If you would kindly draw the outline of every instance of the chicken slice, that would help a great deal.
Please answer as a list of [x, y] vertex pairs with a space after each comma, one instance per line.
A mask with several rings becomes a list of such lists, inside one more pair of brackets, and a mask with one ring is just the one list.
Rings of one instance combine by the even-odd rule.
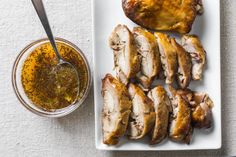
[[111, 48], [113, 49], [114, 57], [115, 70], [116, 70], [117, 77], [120, 81], [126, 85], [128, 83], [129, 79], [135, 77], [137, 73], [140, 69], [140, 60], [139, 58], [137, 49], [133, 35], [127, 27], [128, 26], [122, 25], [118, 25], [114, 30], [111, 35], [109, 39], [109, 43]]
[[130, 84], [129, 87], [129, 93], [131, 97], [132, 103], [132, 110], [130, 118], [131, 120], [129, 123], [129, 129], [128, 127], [129, 137], [131, 139], [139, 139], [145, 136], [153, 127], [155, 123], [155, 115], [154, 106], [152, 100], [146, 96], [144, 92], [141, 89], [141, 88], [133, 84]]
[[154, 128], [151, 135], [151, 144], [157, 144], [159, 143], [167, 136], [168, 132], [169, 116], [171, 109], [171, 103], [166, 91], [165, 90], [162, 86], [159, 86], [153, 89], [148, 93], [148, 97], [154, 102], [154, 106], [156, 115], [156, 119]]
[[196, 92], [194, 94], [194, 100], [196, 103], [197, 104], [195, 108], [193, 108], [192, 115], [192, 119], [193, 123], [196, 128], [209, 128], [211, 127], [213, 122], [212, 109], [214, 105], [213, 102], [208, 95], [209, 94], [204, 93], [200, 93]]
[[138, 51], [141, 57], [141, 71], [138, 75], [138, 78], [144, 88], [149, 88], [151, 85], [154, 78], [160, 73], [161, 69], [161, 65], [160, 56], [159, 54], [157, 42], [154, 35], [146, 30], [140, 27], [135, 27], [133, 30], [133, 32], [137, 47], [138, 47]]
[[190, 83], [191, 79], [191, 71], [192, 67], [191, 58], [188, 52], [186, 52], [184, 48], [180, 45], [178, 44], [174, 38], [172, 38], [171, 41], [172, 44], [175, 49], [176, 49], [178, 61], [178, 66], [177, 81], [180, 88], [184, 89], [188, 87]]
[[203, 70], [205, 66], [206, 62], [206, 53], [199, 39], [196, 35], [184, 35], [182, 38], [182, 44], [185, 50], [190, 53], [193, 67], [192, 68], [192, 76], [193, 80], [201, 80], [202, 78]]
[[163, 33], [156, 32], [155, 35], [156, 36], [159, 48], [159, 50], [161, 57], [162, 69], [164, 70], [164, 74], [166, 77], [166, 84], [170, 84], [173, 83], [175, 76], [175, 75], [177, 71], [177, 56], [175, 48], [172, 45], [169, 36]]
[[174, 88], [170, 87], [170, 91], [172, 92], [173, 99], [172, 97], [172, 104], [173, 112], [171, 118], [170, 131], [169, 136], [171, 140], [178, 142], [183, 142], [189, 144], [191, 139], [192, 130], [191, 121], [191, 111], [189, 105], [189, 104], [179, 93], [175, 91], [173, 92]]
[[129, 116], [131, 112], [131, 100], [129, 99], [129, 95], [128, 91], [125, 86], [108, 73], [102, 81], [102, 94], [104, 102], [103, 106], [102, 115], [102, 120], [103, 138], [103, 142], [106, 144], [110, 145], [114, 145], [118, 143], [120, 137], [123, 136], [126, 131], [128, 124]]
[[208, 95], [208, 94], [201, 92], [194, 92], [188, 89], [186, 90], [178, 90], [178, 93], [189, 102], [191, 107], [192, 113], [192, 122], [195, 128], [209, 128], [212, 126], [213, 120], [212, 109], [214, 105], [213, 102]]

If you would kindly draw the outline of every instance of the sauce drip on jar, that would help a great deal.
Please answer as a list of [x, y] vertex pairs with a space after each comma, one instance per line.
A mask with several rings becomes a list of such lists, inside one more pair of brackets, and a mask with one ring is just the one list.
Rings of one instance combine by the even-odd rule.
[[59, 70], [59, 72], [55, 73], [55, 68], [58, 62], [52, 47], [50, 43], [45, 43], [39, 46], [31, 52], [31, 53], [26, 59], [24, 63], [22, 68], [21, 79], [24, 90], [27, 96], [32, 102], [36, 106], [46, 111], [53, 111], [64, 108], [68, 106], [77, 98], [77, 100], [81, 99], [85, 93], [88, 82], [88, 73], [85, 62], [78, 52], [72, 47], [68, 45], [63, 43], [57, 42], [57, 46], [60, 53], [63, 59], [74, 65], [77, 70], [79, 77], [79, 93], [77, 96], [78, 86], [78, 82], [76, 78], [72, 75], [69, 68], [63, 68], [63, 70]]

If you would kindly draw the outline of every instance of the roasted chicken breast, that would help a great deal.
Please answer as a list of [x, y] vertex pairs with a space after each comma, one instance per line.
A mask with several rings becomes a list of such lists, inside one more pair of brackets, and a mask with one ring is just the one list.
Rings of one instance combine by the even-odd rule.
[[170, 139], [177, 142], [183, 142], [189, 144], [191, 139], [192, 130], [191, 121], [191, 110], [189, 106], [189, 103], [177, 92], [171, 87], [170, 86], [170, 90], [172, 93], [172, 104], [173, 112], [171, 118], [170, 130], [169, 135]]
[[134, 37], [135, 39], [139, 54], [140, 54], [141, 58], [141, 71], [138, 75], [137, 77], [144, 88], [148, 88], [151, 86], [152, 82], [157, 75], [159, 75], [159, 74], [161, 70], [161, 65], [160, 56], [159, 54], [157, 42], [154, 35], [146, 30], [140, 27], [135, 27], [133, 30]]
[[174, 80], [177, 70], [178, 65], [177, 62], [177, 55], [176, 50], [171, 43], [171, 41], [168, 35], [163, 33], [156, 32], [155, 35], [156, 38], [158, 43], [159, 50], [161, 57], [162, 69], [164, 70], [164, 74], [166, 77], [166, 84], [172, 84]]
[[161, 142], [167, 135], [168, 133], [169, 115], [171, 111], [171, 103], [166, 91], [165, 90], [162, 86], [158, 86], [153, 89], [148, 93], [148, 97], [154, 102], [154, 105], [156, 116], [155, 126], [154, 127], [151, 134], [151, 140], [150, 144], [157, 144]]
[[201, 80], [202, 78], [203, 70], [205, 66], [206, 62], [206, 53], [199, 39], [196, 35], [184, 35], [182, 38], [182, 45], [186, 51], [190, 53], [192, 62], [192, 79], [195, 80]]
[[120, 81], [126, 85], [128, 83], [129, 79], [135, 77], [138, 72], [139, 72], [140, 68], [140, 60], [139, 58], [137, 49], [133, 35], [127, 27], [128, 26], [122, 25], [118, 25], [114, 30], [111, 35], [109, 39], [109, 43], [111, 48], [113, 49], [114, 57], [115, 70], [116, 70], [117, 77]]
[[130, 120], [128, 130], [128, 134], [130, 139], [139, 139], [145, 136], [153, 127], [155, 123], [155, 116], [154, 105], [151, 99], [147, 97], [143, 91], [142, 92], [141, 88], [133, 84], [130, 84], [129, 87], [129, 93], [131, 97], [132, 105], [132, 111], [130, 116]]
[[137, 24], [146, 28], [158, 31], [160, 30], [171, 31], [175, 31], [181, 33], [186, 33], [190, 32], [193, 23], [197, 14], [202, 12], [201, 11], [201, 1], [197, 0], [122, 0], [122, 6], [125, 13], [127, 17]]
[[102, 81], [102, 94], [104, 102], [103, 106], [102, 115], [102, 122], [103, 138], [103, 142], [106, 144], [110, 145], [114, 145], [118, 143], [120, 137], [124, 135], [127, 129], [129, 117], [131, 112], [131, 100], [130, 100], [128, 91], [125, 86], [109, 74], [108, 73]]
[[171, 38], [171, 42], [174, 48], [176, 49], [178, 61], [178, 66], [177, 81], [180, 88], [184, 89], [188, 87], [190, 83], [191, 79], [191, 73], [192, 65], [191, 58], [189, 54], [182, 46], [178, 44], [174, 38]]

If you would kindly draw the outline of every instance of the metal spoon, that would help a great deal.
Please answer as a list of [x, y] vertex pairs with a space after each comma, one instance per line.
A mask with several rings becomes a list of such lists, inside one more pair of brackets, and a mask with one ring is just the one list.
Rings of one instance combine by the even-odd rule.
[[76, 76], [78, 81], [77, 95], [75, 100], [70, 104], [74, 104], [77, 100], [77, 99], [79, 92], [79, 76], [77, 71], [75, 67], [70, 63], [64, 60], [63, 59], [60, 54], [57, 48], [54, 37], [52, 33], [51, 29], [46, 13], [42, 0], [31, 0], [35, 9], [42, 24], [50, 42], [58, 59], [58, 63], [55, 69], [56, 71], [55, 73], [57, 74], [66, 69], [71, 68], [71, 74], [72, 76]]

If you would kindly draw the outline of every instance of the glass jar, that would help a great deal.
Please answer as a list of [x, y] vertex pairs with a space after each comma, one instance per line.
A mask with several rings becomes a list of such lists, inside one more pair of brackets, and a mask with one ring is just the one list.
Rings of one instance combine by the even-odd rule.
[[34, 42], [25, 47], [20, 53], [15, 60], [12, 72], [12, 84], [16, 95], [21, 104], [27, 109], [33, 113], [44, 117], [61, 117], [67, 115], [72, 112], [76, 110], [84, 101], [88, 95], [91, 85], [91, 81], [92, 81], [91, 77], [91, 73], [88, 62], [83, 53], [77, 46], [66, 40], [61, 38], [57, 38], [55, 39], [56, 43], [61, 43], [66, 45], [74, 49], [80, 56], [84, 62], [86, 66], [87, 72], [87, 81], [88, 81], [85, 89], [82, 96], [78, 99], [76, 103], [64, 108], [55, 110], [56, 111], [47, 111], [40, 108], [33, 104], [32, 102], [27, 96], [25, 92], [21, 81], [21, 77], [22, 69], [24, 62], [28, 56], [32, 53], [34, 49], [45, 43], [49, 43], [49, 39], [41, 39]]

